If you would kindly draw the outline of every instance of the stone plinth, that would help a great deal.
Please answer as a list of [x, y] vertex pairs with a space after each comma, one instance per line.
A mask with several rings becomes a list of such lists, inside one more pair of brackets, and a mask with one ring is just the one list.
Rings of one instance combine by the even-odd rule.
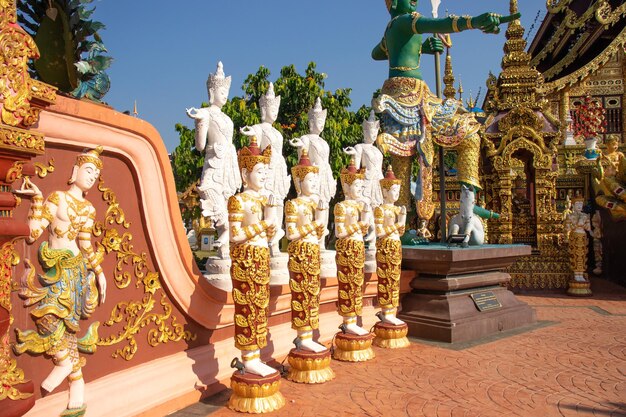
[[445, 342], [465, 342], [482, 338], [503, 331], [536, 323], [536, 315], [531, 307], [517, 299], [514, 294], [505, 287], [510, 279], [510, 275], [501, 271], [513, 263], [518, 257], [530, 255], [531, 247], [523, 245], [486, 245], [478, 247], [461, 248], [455, 247], [450, 248], [438, 244], [418, 247], [403, 247], [403, 268], [417, 271], [417, 276], [411, 283], [412, 291], [404, 296], [401, 303], [403, 311], [397, 316], [409, 325], [409, 336]]

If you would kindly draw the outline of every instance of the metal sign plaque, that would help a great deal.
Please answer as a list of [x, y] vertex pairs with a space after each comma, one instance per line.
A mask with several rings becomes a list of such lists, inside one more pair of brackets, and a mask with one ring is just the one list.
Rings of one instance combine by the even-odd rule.
[[487, 311], [499, 308], [503, 307], [502, 306], [495, 295], [492, 291], [483, 291], [470, 294], [470, 296], [474, 302], [479, 311]]

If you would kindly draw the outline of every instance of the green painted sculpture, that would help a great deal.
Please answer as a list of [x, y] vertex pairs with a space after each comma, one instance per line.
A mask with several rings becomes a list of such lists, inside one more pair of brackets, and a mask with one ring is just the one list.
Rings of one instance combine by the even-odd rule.
[[[505, 17], [494, 13], [485, 13], [475, 17], [466, 16], [460, 17], [452, 15], [444, 18], [427, 18], [416, 12], [417, 0], [385, 0], [391, 17], [381, 40], [372, 51], [372, 58], [376, 60], [387, 60], [389, 64], [389, 78], [385, 81], [380, 95], [373, 100], [372, 107], [380, 115], [382, 130], [377, 139], [377, 144], [382, 151], [391, 155], [393, 170], [403, 181], [399, 203], [410, 207], [409, 188], [412, 161], [416, 156], [420, 164], [420, 173], [414, 195], [417, 202], [417, 213], [423, 220], [433, 216], [434, 206], [432, 199], [432, 165], [434, 154], [433, 142], [445, 148], [457, 149], [459, 157], [457, 177], [461, 183], [481, 189], [478, 178], [478, 162], [480, 146], [480, 139], [477, 133], [480, 127], [470, 112], [463, 108], [462, 103], [454, 99], [442, 100], [433, 95], [422, 79], [420, 64], [422, 54], [433, 54], [443, 51], [444, 42], [439, 36], [429, 37], [423, 42], [422, 33], [451, 33], [471, 29], [479, 29], [486, 33], [500, 33], [499, 25], [520, 18], [519, 12]], [[450, 40], [443, 37], [448, 47]]]

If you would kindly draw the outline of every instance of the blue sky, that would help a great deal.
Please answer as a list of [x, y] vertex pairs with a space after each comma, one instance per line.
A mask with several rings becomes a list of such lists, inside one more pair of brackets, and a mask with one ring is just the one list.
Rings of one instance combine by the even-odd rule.
[[[199, 105], [208, 98], [205, 83], [210, 72], [214, 72], [218, 61], [223, 61], [226, 74], [233, 77], [230, 96], [242, 95], [241, 85], [248, 74], [254, 73], [262, 64], [271, 70], [270, 80], [277, 78], [281, 67], [293, 63], [301, 74], [310, 60], [316, 62], [318, 71], [326, 73], [325, 89], [352, 88], [353, 108], [369, 103], [373, 91], [381, 87], [387, 75], [387, 63], [373, 61], [370, 57], [371, 50], [381, 38], [389, 18], [383, 0], [316, 0], [307, 2], [294, 0], [181, 0], [174, 2], [159, 0], [96, 0], [94, 18], [107, 26], [100, 34], [114, 61], [109, 71], [112, 87], [103, 100], [119, 111], [131, 110], [136, 99], [140, 117], [154, 125], [160, 133], [168, 150], [172, 150], [178, 145], [178, 137], [174, 129], [176, 122], [192, 127], [192, 122], [185, 114], [185, 108]], [[452, 53], [455, 76], [462, 81], [466, 97], [484, 85], [489, 71], [499, 74], [505, 39], [503, 27], [501, 35], [487, 35], [475, 30], [454, 34]], [[443, 0], [439, 9], [440, 16], [446, 13], [476, 15], [486, 11], [508, 14], [509, 0]], [[539, 11], [541, 16], [535, 26], [534, 33], [546, 12], [544, 0], [519, 0], [523, 26], [529, 30]], [[424, 77], [434, 91], [434, 65], [432, 56], [426, 56], [422, 61]], [[430, 16], [430, 2], [421, 1], [417, 8], [421, 13]]]

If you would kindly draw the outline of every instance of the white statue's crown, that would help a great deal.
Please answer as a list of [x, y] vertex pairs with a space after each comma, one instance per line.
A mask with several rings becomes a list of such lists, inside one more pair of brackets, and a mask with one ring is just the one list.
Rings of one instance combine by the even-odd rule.
[[362, 125], [364, 129], [372, 130], [379, 129], [380, 126], [380, 122], [376, 118], [374, 110], [371, 110], [370, 114], [368, 119], [363, 121], [363, 125]]
[[279, 96], [275, 97], [274, 87], [273, 83], [270, 82], [268, 90], [265, 95], [262, 96], [259, 100], [260, 106], [265, 108], [269, 107], [278, 106], [280, 105], [281, 97]]
[[318, 97], [315, 102], [314, 106], [308, 113], [309, 120], [322, 118], [325, 119], [327, 114], [327, 109], [322, 109], [321, 101], [322, 100]]
[[217, 71], [213, 74], [209, 74], [207, 81], [207, 89], [209, 90], [213, 88], [217, 88], [224, 87], [229, 89], [231, 85], [231, 76], [225, 77], [223, 69], [223, 65], [220, 60], [217, 65]]

